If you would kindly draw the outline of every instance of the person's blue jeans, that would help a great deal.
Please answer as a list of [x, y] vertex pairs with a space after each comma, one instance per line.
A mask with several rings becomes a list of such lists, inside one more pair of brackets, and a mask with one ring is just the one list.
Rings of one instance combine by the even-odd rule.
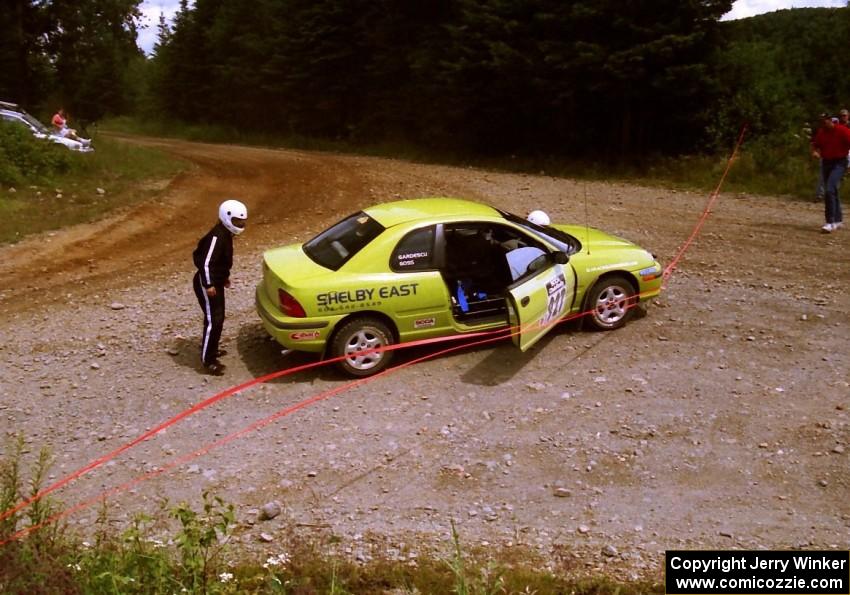
[[827, 223], [837, 223], [843, 221], [841, 205], [839, 194], [840, 184], [848, 165], [847, 158], [834, 160], [825, 158], [822, 162], [822, 172], [825, 183], [825, 218]]

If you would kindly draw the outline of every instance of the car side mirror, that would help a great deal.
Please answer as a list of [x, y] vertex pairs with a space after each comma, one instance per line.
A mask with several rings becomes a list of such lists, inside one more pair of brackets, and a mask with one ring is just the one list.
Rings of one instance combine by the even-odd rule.
[[561, 265], [569, 263], [569, 255], [562, 251], [555, 251], [552, 255], [552, 261], [556, 264], [561, 264]]

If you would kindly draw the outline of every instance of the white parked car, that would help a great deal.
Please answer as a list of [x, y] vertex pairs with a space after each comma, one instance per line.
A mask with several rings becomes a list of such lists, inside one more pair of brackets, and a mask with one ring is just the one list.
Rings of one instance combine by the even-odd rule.
[[38, 120], [29, 114], [17, 105], [13, 103], [0, 101], [0, 117], [5, 121], [13, 123], [24, 127], [30, 131], [35, 138], [47, 140], [64, 146], [71, 150], [81, 152], [90, 152], [94, 151], [88, 139], [75, 140], [64, 137], [48, 128]]

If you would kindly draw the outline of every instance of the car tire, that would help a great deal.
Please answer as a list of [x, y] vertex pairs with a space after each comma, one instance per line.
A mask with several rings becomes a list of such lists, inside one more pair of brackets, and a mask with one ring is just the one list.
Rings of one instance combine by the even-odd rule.
[[627, 278], [619, 275], [612, 275], [598, 280], [591, 289], [585, 301], [586, 318], [592, 328], [605, 331], [620, 328], [631, 318], [638, 300], [634, 286]]
[[393, 358], [393, 350], [373, 352], [362, 355], [354, 355], [359, 351], [384, 347], [394, 344], [394, 335], [386, 323], [377, 318], [371, 317], [358, 317], [345, 322], [334, 334], [331, 344], [331, 358], [344, 357], [336, 364], [339, 368], [349, 375], [357, 377], [364, 377], [376, 374], [385, 369]]

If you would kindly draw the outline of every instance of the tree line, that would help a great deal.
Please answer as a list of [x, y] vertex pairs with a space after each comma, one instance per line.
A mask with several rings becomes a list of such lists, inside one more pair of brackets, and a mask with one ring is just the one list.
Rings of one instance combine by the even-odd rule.
[[218, 125], [285, 136], [299, 135], [366, 144], [400, 142], [437, 150], [483, 154], [552, 154], [617, 161], [726, 148], [746, 120], [755, 134], [771, 135], [797, 128], [812, 113], [850, 102], [850, 82], [843, 62], [850, 33], [850, 9], [798, 9], [732, 22], [720, 22], [733, 0], [340, 0], [197, 0], [191, 5], [185, 0], [172, 23], [160, 22], [153, 57], [145, 58], [135, 45], [139, 0], [11, 0], [13, 10], [0, 13], [0, 96], [35, 106], [62, 100], [80, 116], [93, 121], [108, 114], [134, 113], [147, 118]]
[[703, 101], [710, 79], [709, 58], [717, 43], [719, 17], [731, 7], [731, 0], [437, 0], [420, 3], [397, 0], [197, 0], [191, 9], [184, 4], [171, 29], [162, 29], [156, 50], [152, 91], [161, 111], [187, 121], [213, 121], [251, 129], [279, 130], [289, 134], [341, 138], [358, 142], [404, 141], [435, 148], [502, 153], [529, 149], [616, 157], [646, 150], [675, 151], [688, 149], [680, 129], [694, 126], [697, 114], [681, 106]]
[[139, 0], [4, 0], [4, 6], [0, 13], [0, 100], [17, 102], [34, 111], [55, 110], [62, 104], [82, 120], [95, 121], [108, 114], [125, 113], [134, 109], [140, 86], [131, 66], [144, 62], [143, 54], [136, 45]]

